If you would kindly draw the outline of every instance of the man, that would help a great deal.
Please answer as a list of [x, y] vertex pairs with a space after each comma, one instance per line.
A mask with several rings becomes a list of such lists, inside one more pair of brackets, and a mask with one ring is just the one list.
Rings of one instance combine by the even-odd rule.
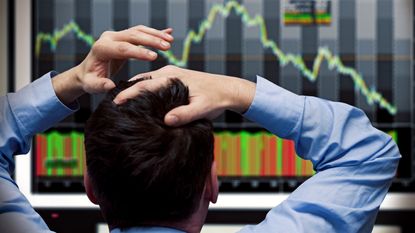
[[11, 174], [14, 170], [14, 162], [13, 155], [27, 153], [30, 147], [31, 139], [33, 135], [46, 129], [75, 111], [77, 107], [76, 99], [85, 92], [90, 93], [104, 92], [111, 89], [116, 85], [108, 78], [117, 71], [125, 60], [131, 58], [150, 61], [156, 59], [157, 53], [138, 45], [142, 45], [164, 50], [169, 49], [173, 38], [170, 34], [172, 29], [161, 31], [140, 25], [123, 31], [115, 32], [105, 32], [93, 46], [90, 52], [81, 64], [61, 74], [49, 73], [20, 90], [16, 93], [12, 93], [0, 98], [0, 221], [0, 232], [49, 232], [48, 228], [42, 219], [33, 209], [28, 201], [19, 190], [16, 184], [11, 178]]
[[[256, 84], [245, 80], [225, 76], [208, 74], [168, 66], [159, 70], [141, 75], [137, 78], [152, 76], [152, 79], [138, 82], [118, 95], [113, 101], [123, 109], [123, 104], [129, 104], [129, 100], [141, 95], [145, 90], [156, 92], [163, 86], [167, 85], [170, 79], [176, 78], [189, 87], [189, 104], [177, 107], [168, 112], [164, 118], [166, 125], [180, 127], [198, 119], [211, 118], [217, 116], [227, 109], [242, 113], [248, 118], [257, 122], [278, 136], [295, 140], [297, 152], [304, 158], [311, 160], [317, 173], [292, 193], [288, 199], [271, 210], [264, 221], [257, 225], [244, 227], [240, 232], [371, 232], [377, 212], [395, 174], [400, 156], [397, 147], [390, 137], [372, 127], [362, 111], [344, 104], [325, 101], [318, 98], [299, 96], [285, 90], [259, 77]], [[0, 192], [8, 192], [6, 196], [2, 193], [1, 212], [9, 213], [17, 209], [23, 224], [35, 225], [35, 231], [47, 230], [43, 223], [39, 223], [40, 219], [26, 203], [7, 173], [11, 166], [12, 154], [26, 150], [29, 139], [35, 132], [42, 130], [71, 112], [51, 97], [34, 106], [14, 102], [12, 96], [10, 101], [4, 101], [8, 107], [1, 107], [3, 114], [7, 115], [7, 120], [2, 120], [1, 150], [2, 180]], [[180, 231], [195, 232], [202, 227], [209, 202], [215, 202], [217, 195], [217, 179], [214, 165], [212, 165], [198, 202], [187, 218], [157, 219], [146, 219], [136, 227], [111, 226], [113, 232], [176, 232]], [[108, 197], [101, 193], [94, 182], [94, 175], [86, 174], [85, 183], [88, 195], [93, 202], [100, 204]], [[77, 97], [78, 91], [56, 88], [57, 95], [65, 98], [68, 104]], [[94, 173], [93, 165], [89, 163], [88, 172]], [[30, 118], [31, 122], [15, 120], [21, 118]], [[25, 115], [20, 107], [28, 108]], [[3, 133], [3, 126], [11, 131]]]

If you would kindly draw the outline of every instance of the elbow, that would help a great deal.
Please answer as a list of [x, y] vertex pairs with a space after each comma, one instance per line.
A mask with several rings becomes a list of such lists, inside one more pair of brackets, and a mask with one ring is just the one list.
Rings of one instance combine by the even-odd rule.
[[385, 145], [384, 149], [378, 159], [380, 159], [383, 161], [385, 167], [384, 171], [389, 171], [393, 180], [394, 176], [395, 178], [398, 168], [399, 162], [402, 157], [398, 147], [395, 141], [388, 135], [390, 138], [386, 144]]
[[398, 146], [391, 136], [387, 135], [388, 139], [389, 138], [386, 144], [385, 143], [385, 147], [387, 151], [386, 155], [395, 159], [397, 164], [401, 158], [402, 157]]

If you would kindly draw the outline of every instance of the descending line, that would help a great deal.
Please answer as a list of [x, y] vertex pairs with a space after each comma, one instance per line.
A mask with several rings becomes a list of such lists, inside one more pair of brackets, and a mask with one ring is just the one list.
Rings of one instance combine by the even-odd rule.
[[380, 107], [387, 110], [391, 115], [395, 115], [398, 109], [390, 103], [379, 93], [373, 88], [369, 89], [362, 77], [354, 68], [345, 66], [340, 59], [339, 56], [333, 55], [331, 51], [326, 47], [321, 47], [318, 49], [318, 53], [313, 63], [313, 66], [311, 70], [307, 68], [303, 59], [301, 56], [289, 53], [285, 54], [277, 45], [276, 42], [268, 38], [266, 26], [263, 16], [257, 15], [252, 17], [244, 6], [233, 0], [231, 0], [225, 4], [227, 5], [217, 4], [213, 5], [206, 19], [202, 21], [197, 31], [198, 32], [192, 30], [188, 33], [183, 43], [184, 47], [181, 58], [176, 58], [171, 51], [161, 52], [170, 63], [180, 66], [186, 66], [189, 58], [191, 43], [200, 43], [204, 37], [205, 33], [212, 27], [213, 23], [219, 14], [226, 18], [233, 9], [237, 15], [240, 15], [245, 25], [250, 26], [260, 26], [260, 39], [264, 48], [269, 48], [278, 59], [282, 67], [290, 63], [299, 70], [308, 80], [313, 81], [317, 79], [323, 61], [327, 61], [330, 70], [335, 70], [339, 73], [351, 77], [354, 83], [355, 90], [359, 91], [366, 97], [366, 101], [371, 105], [375, 103], [379, 104]]
[[[360, 74], [353, 68], [344, 65], [339, 56], [335, 55], [326, 47], [320, 47], [313, 63], [312, 69], [307, 68], [303, 59], [300, 55], [289, 53], [284, 53], [273, 40], [269, 39], [267, 33], [266, 25], [263, 17], [259, 15], [251, 16], [245, 6], [239, 4], [236, 0], [231, 0], [224, 4], [214, 4], [210, 10], [207, 18], [202, 21], [196, 31], [190, 30], [186, 36], [183, 45], [183, 50], [180, 58], [176, 57], [171, 51], [161, 51], [160, 54], [166, 58], [169, 63], [182, 67], [186, 67], [188, 63], [191, 46], [194, 43], [200, 43], [203, 39], [206, 33], [212, 26], [218, 15], [222, 15], [225, 18], [233, 11], [241, 17], [243, 23], [248, 27], [259, 26], [260, 30], [260, 42], [265, 49], [270, 49], [278, 59], [281, 67], [291, 64], [300, 71], [302, 75], [312, 82], [316, 81], [323, 62], [326, 61], [330, 70], [335, 70], [340, 74], [345, 75], [350, 77], [354, 83], [354, 88], [364, 96], [369, 105], [377, 104], [382, 108], [386, 110], [392, 115], [397, 114], [397, 108], [382, 96], [374, 87], [369, 88]], [[62, 37], [71, 32], [75, 34], [77, 38], [91, 46], [95, 41], [93, 37], [82, 31], [76, 23], [72, 21], [59, 30], [55, 30], [53, 34], [45, 33], [39, 33], [36, 38], [36, 44], [35, 51], [37, 56], [40, 56], [41, 46], [43, 42], [49, 43], [52, 50], [56, 49], [57, 44]]]

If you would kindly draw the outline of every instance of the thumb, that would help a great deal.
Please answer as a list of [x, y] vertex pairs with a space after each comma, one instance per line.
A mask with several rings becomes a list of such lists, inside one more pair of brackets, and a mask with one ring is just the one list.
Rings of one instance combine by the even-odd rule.
[[107, 92], [115, 87], [115, 85], [112, 80], [105, 78], [96, 78], [98, 79], [88, 81], [83, 84], [84, 88], [84, 91], [90, 94], [101, 93]]
[[173, 109], [167, 113], [164, 119], [165, 123], [166, 124], [170, 126], [178, 126], [186, 124], [199, 119], [203, 118], [204, 116], [202, 113], [202, 109], [196, 104], [188, 104], [190, 105], [185, 105], [177, 107]]
[[103, 79], [103, 91], [107, 92], [108, 91], [114, 88], [116, 87], [114, 86], [116, 86], [112, 80], [108, 79]]

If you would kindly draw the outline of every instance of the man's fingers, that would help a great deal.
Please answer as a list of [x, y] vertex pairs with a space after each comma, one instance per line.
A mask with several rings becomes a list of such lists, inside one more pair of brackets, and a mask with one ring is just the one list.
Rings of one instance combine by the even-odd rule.
[[162, 31], [171, 35], [173, 31], [173, 29], [171, 28], [166, 28], [168, 29], [165, 29]]
[[157, 58], [157, 53], [143, 47], [134, 45], [130, 43], [122, 41], [121, 42], [113, 41], [102, 41], [96, 43], [93, 48], [95, 54], [102, 59], [125, 59], [132, 58], [151, 61]]
[[108, 91], [112, 89], [116, 86], [112, 80], [105, 78], [96, 78], [94, 79], [89, 79], [85, 82], [84, 86], [85, 92], [92, 94], [95, 93], [103, 93]]
[[142, 31], [129, 29], [123, 31], [117, 32], [113, 35], [113, 39], [117, 41], [123, 41], [128, 42], [135, 45], [149, 46], [150, 47], [162, 50], [166, 50], [170, 48], [171, 47], [170, 42], [164, 39]]
[[112, 80], [108, 79], [104, 79], [103, 84], [103, 88], [105, 92], [106, 92], [114, 88], [115, 88], [116, 85], [115, 84]]
[[113, 102], [118, 105], [125, 103], [127, 100], [139, 95], [140, 91], [143, 90], [139, 87], [139, 83], [136, 84], [122, 91], [114, 98]]
[[154, 74], [154, 72], [153, 71], [149, 71], [151, 72], [141, 73], [136, 75], [128, 80], [129, 81], [134, 81], [141, 78], [151, 78], [149, 77], [153, 78]]
[[[121, 92], [114, 98], [113, 102], [116, 104], [121, 104], [125, 103], [128, 99], [131, 99], [136, 97], [143, 91], [152, 91], [156, 90], [166, 83], [168, 79], [163, 79], [159, 78], [161, 79], [152, 79], [141, 81], [126, 89]], [[141, 77], [145, 77], [147, 76], [143, 76]]]
[[183, 82], [186, 84], [184, 81], [185, 80], [180, 78], [182, 75], [183, 77], [183, 73], [180, 68], [170, 65], [168, 65], [157, 70], [138, 74], [130, 79], [129, 80], [129, 81], [133, 81], [140, 78], [146, 77], [150, 77], [154, 79], [163, 78], [168, 78], [166, 79], [174, 78], [178, 78]]
[[195, 120], [201, 119], [205, 117], [203, 114], [207, 110], [203, 109], [203, 105], [201, 105], [197, 103], [192, 103], [188, 105], [183, 105], [175, 108], [171, 110], [171, 111], [167, 113], [164, 119], [165, 123], [166, 124], [170, 126], [178, 126], [186, 124], [191, 122]]
[[[174, 39], [172, 35], [170, 35], [173, 29], [169, 28], [161, 31], [153, 28], [148, 27], [143, 25], [139, 25], [132, 28], [134, 30], [144, 32], [151, 35], [161, 38], [169, 42], [172, 42]], [[168, 31], [165, 31], [166, 30]]]

